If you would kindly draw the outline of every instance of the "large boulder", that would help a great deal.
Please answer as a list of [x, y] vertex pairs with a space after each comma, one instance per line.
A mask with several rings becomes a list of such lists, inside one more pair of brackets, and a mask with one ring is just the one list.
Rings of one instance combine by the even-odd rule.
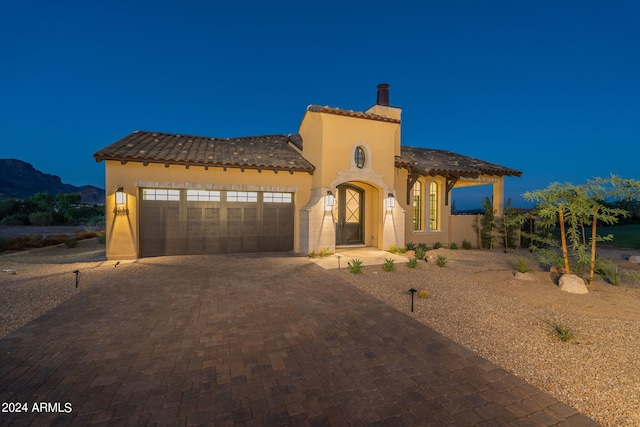
[[640, 256], [630, 256], [628, 259], [629, 262], [633, 263], [640, 264]]
[[571, 293], [580, 294], [587, 294], [588, 290], [583, 279], [578, 276], [569, 274], [565, 274], [560, 277], [559, 282], [559, 286], [560, 290]]

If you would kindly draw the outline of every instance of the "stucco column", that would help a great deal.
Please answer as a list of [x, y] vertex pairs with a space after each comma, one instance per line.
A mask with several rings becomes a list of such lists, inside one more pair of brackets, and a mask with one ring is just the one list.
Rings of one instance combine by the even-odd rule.
[[495, 216], [503, 216], [504, 200], [504, 177], [500, 177], [499, 181], [492, 183], [493, 195], [493, 208]]

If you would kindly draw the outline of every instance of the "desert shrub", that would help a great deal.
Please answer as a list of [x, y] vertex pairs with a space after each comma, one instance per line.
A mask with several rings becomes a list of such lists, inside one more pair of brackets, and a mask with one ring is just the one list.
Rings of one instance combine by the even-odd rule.
[[434, 251], [435, 250], [441, 248], [442, 248], [442, 244], [439, 242], [435, 242], [433, 246]]
[[444, 267], [446, 264], [447, 263], [446, 256], [442, 255], [438, 255], [437, 259], [436, 260], [436, 265], [440, 267]]
[[419, 243], [416, 247], [416, 251], [420, 249], [424, 250], [425, 253], [428, 249], [428, 247], [426, 243]]
[[424, 290], [419, 291], [418, 296], [418, 297], [423, 299], [427, 299], [431, 298], [431, 295], [429, 291], [422, 289]]
[[462, 243], [462, 248], [466, 250], [468, 250], [472, 249], [472, 245], [471, 244], [468, 240], [464, 239]]
[[106, 244], [106, 234], [103, 233], [98, 236], [98, 243], [102, 244]]
[[41, 244], [41, 248], [42, 247], [57, 245], [64, 243], [68, 238], [66, 235], [62, 235], [64, 236], [46, 237], [42, 238]]
[[415, 258], [421, 260], [423, 260], [424, 259], [426, 254], [426, 250], [424, 247], [418, 246], [415, 251]]
[[392, 259], [385, 258], [384, 261], [383, 266], [383, 270], [387, 272], [390, 272], [396, 270], [395, 261]]
[[44, 226], [53, 224], [53, 215], [49, 212], [35, 212], [28, 215], [29, 221], [32, 224]]
[[0, 224], [5, 225], [11, 226], [22, 225], [28, 225], [30, 224], [28, 215], [21, 213], [16, 213], [7, 216], [3, 218], [0, 222]]
[[410, 242], [407, 243], [406, 243], [405, 247], [407, 251], [414, 251], [416, 247], [417, 246], [414, 243]]
[[98, 232], [94, 231], [82, 231], [75, 234], [75, 238], [78, 240], [84, 240], [97, 237], [99, 235]]
[[358, 259], [352, 259], [348, 264], [348, 268], [351, 273], [355, 274], [359, 274], [363, 273], [363, 269], [364, 265], [362, 261]]
[[407, 267], [412, 268], [416, 268], [418, 264], [417, 262], [417, 258], [413, 257], [410, 257], [407, 263]]
[[519, 257], [517, 260], [517, 264], [516, 268], [518, 272], [522, 273], [526, 273], [528, 270], [528, 268], [524, 259], [525, 258]]
[[453, 250], [457, 250], [458, 248], [458, 247], [457, 243], [453, 242], [449, 245], [449, 249]]
[[392, 245], [389, 249], [389, 252], [396, 254], [406, 253], [407, 249], [403, 247], [401, 248], [397, 247], [396, 245]]
[[549, 322], [552, 328], [552, 332], [556, 338], [564, 342], [568, 342], [575, 338], [573, 331], [569, 329], [566, 325], [558, 322]]
[[33, 248], [39, 248], [44, 246], [43, 241], [43, 236], [38, 234], [25, 234], [23, 235], [16, 236], [10, 239], [8, 245], [7, 249], [14, 250], [21, 250]]
[[71, 237], [64, 240], [64, 244], [69, 248], [75, 248], [78, 244], [78, 240], [75, 238]]

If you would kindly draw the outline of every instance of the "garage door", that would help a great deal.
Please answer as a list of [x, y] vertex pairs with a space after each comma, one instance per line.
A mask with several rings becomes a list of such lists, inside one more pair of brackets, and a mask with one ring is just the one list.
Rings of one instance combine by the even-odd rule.
[[294, 213], [293, 194], [279, 192], [226, 191], [155, 189], [142, 189], [140, 231], [141, 229], [140, 248], [141, 256], [218, 253], [277, 251], [293, 251], [294, 227]]

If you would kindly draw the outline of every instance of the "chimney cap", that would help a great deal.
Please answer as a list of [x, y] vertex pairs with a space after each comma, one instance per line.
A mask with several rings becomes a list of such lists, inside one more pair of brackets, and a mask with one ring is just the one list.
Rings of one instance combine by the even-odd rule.
[[390, 85], [386, 83], [382, 83], [377, 85], [377, 99], [376, 104], [379, 105], [385, 106], [389, 106], [389, 87]]

